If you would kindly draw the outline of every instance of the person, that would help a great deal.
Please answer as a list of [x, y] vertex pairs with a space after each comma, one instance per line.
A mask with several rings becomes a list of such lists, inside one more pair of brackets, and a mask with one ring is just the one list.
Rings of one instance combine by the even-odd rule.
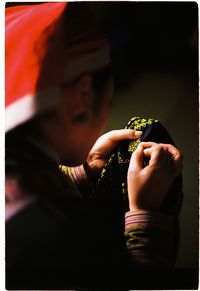
[[[6, 289], [52, 289], [110, 287], [125, 286], [137, 281], [137, 270], [149, 266], [155, 268], [169, 268], [173, 263], [171, 257], [174, 228], [173, 217], [161, 212], [161, 205], [169, 188], [181, 171], [182, 163], [182, 155], [174, 145], [168, 143], [146, 142], [141, 143], [132, 155], [127, 175], [129, 210], [125, 213], [118, 200], [85, 199], [80, 190], [87, 191], [98, 178], [109, 156], [119, 143], [124, 140], [135, 140], [142, 136], [142, 132], [129, 129], [114, 130], [100, 136], [108, 118], [114, 89], [114, 83], [108, 43], [87, 7], [86, 3], [76, 3], [57, 2], [32, 5], [23, 5], [6, 8], [6, 184]], [[142, 161], [144, 156], [149, 157], [149, 164], [143, 168]], [[59, 168], [61, 164], [67, 166], [68, 175], [64, 174]], [[124, 223], [129, 237], [127, 242], [124, 233]], [[142, 232], [142, 244], [138, 245], [136, 241], [141, 237]], [[133, 237], [128, 230], [137, 230]]]

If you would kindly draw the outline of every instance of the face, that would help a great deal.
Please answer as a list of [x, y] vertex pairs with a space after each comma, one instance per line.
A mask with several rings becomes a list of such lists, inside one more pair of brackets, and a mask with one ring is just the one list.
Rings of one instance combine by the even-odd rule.
[[[85, 163], [90, 150], [99, 136], [100, 136], [104, 128], [109, 115], [114, 88], [114, 83], [112, 77], [106, 82], [104, 92], [99, 96], [94, 90], [92, 86], [92, 76], [89, 75], [82, 78], [82, 79], [71, 86], [67, 86], [63, 92], [58, 106], [55, 112], [47, 116], [43, 116], [40, 121], [40, 127], [44, 135], [55, 148], [60, 156], [62, 163], [68, 166], [75, 166]], [[84, 121], [79, 121], [74, 118], [81, 112], [87, 112], [87, 119]], [[94, 110], [94, 106], [96, 98], [101, 98], [100, 104], [96, 110]]]
[[74, 130], [72, 129], [74, 133], [73, 138], [73, 142], [71, 142], [72, 148], [67, 151], [71, 153], [70, 157], [72, 158], [68, 159], [68, 164], [74, 165], [78, 165], [86, 162], [87, 157], [90, 150], [98, 138], [102, 133], [108, 119], [110, 112], [111, 107], [111, 103], [114, 91], [114, 84], [113, 77], [110, 77], [105, 86], [104, 92], [102, 96], [97, 96], [95, 92], [92, 96], [91, 103], [94, 104], [94, 98], [101, 98], [101, 102], [97, 109], [98, 110], [91, 110], [91, 114], [89, 120], [86, 122], [77, 126], [74, 126]]

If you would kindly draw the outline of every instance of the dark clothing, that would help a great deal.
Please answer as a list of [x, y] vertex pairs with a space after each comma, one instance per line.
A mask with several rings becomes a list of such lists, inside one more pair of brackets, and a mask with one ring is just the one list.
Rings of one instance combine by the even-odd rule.
[[125, 242], [123, 234], [124, 224], [124, 214], [118, 202], [84, 200], [74, 194], [69, 182], [59, 169], [57, 164], [35, 145], [27, 135], [19, 134], [20, 138], [7, 137], [6, 148], [6, 176], [16, 178], [23, 190], [23, 194], [36, 199], [9, 219], [6, 224], [6, 289], [58, 289], [75, 288], [98, 282], [113, 282], [119, 278], [118, 273], [123, 274], [126, 259]]
[[124, 215], [117, 204], [105, 203], [90, 201], [87, 202], [79, 200], [57, 201], [45, 201], [39, 200], [35, 203], [23, 210], [8, 222], [6, 228], [6, 248], [7, 254], [6, 258], [7, 266], [7, 288], [19, 288], [24, 289], [28, 288], [35, 289], [51, 288], [56, 289], [65, 289], [71, 287], [78, 287], [98, 282], [113, 282], [117, 283], [117, 279], [123, 277], [123, 273], [126, 265], [125, 260], [126, 254], [123, 233], [123, 225]]
[[[124, 234], [124, 211], [120, 201], [111, 200], [85, 199], [83, 197], [74, 195], [66, 177], [59, 171], [57, 163], [52, 160], [27, 137], [22, 134], [23, 138], [17, 138], [7, 137], [6, 150], [6, 174], [8, 178], [13, 177], [18, 180], [25, 196], [30, 194], [35, 200], [9, 219], [6, 224], [6, 289], [58, 289], [99, 287], [104, 291], [106, 287], [119, 288], [143, 288], [149, 284], [154, 288], [160, 287], [158, 277], [155, 281], [155, 276], [161, 270], [156, 268], [146, 268], [136, 260], [130, 260], [130, 256], [147, 257], [153, 248], [155, 257], [156, 246], [163, 243], [168, 247], [167, 252], [171, 253], [169, 260], [173, 260], [171, 241], [175, 246], [178, 238], [174, 239], [175, 229], [171, 223], [171, 217], [169, 221], [170, 226], [167, 230], [160, 225], [159, 240], [157, 234], [157, 228], [152, 226], [149, 230], [144, 224], [144, 229], [136, 233], [137, 228], [126, 230], [129, 237], [127, 243]], [[155, 139], [160, 133], [163, 138], [158, 141], [168, 142], [168, 135], [156, 126], [152, 126], [148, 136], [148, 140], [156, 140], [151, 138], [156, 130]], [[127, 248], [135, 235], [139, 244], [135, 241], [137, 249], [132, 248], [130, 252]], [[140, 281], [140, 275], [150, 278], [145, 282]], [[147, 241], [147, 245], [140, 246], [140, 239]], [[168, 217], [165, 217], [165, 224]], [[166, 270], [161, 274], [166, 274]]]

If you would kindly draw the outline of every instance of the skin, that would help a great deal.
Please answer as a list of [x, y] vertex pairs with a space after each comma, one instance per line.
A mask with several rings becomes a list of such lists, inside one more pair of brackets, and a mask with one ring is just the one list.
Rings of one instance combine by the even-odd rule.
[[[114, 90], [113, 80], [112, 76], [105, 85], [105, 89], [102, 96], [98, 96], [92, 86], [92, 74], [86, 74], [76, 82], [65, 87], [62, 93], [58, 107], [54, 113], [44, 117], [40, 121], [40, 126], [43, 133], [56, 149], [60, 156], [63, 163], [69, 166], [76, 166], [87, 162], [87, 172], [89, 176], [95, 179], [104, 166], [110, 153], [122, 139], [136, 139], [141, 136], [141, 132], [135, 132], [129, 129], [114, 130], [100, 136], [104, 128], [110, 112], [110, 104]], [[180, 174], [182, 166], [182, 157], [180, 151], [172, 145], [149, 143], [142, 143], [132, 155], [127, 175], [130, 211], [136, 211], [143, 209], [154, 209], [159, 210], [163, 200], [170, 186], [176, 177]], [[104, 98], [97, 113], [93, 108], [95, 98]], [[143, 168], [142, 163], [143, 156], [147, 156], [150, 158], [149, 165]], [[82, 114], [86, 117], [84, 121], [81, 121], [77, 118]]]
[[[142, 142], [138, 147], [131, 157], [130, 163], [128, 171], [128, 183], [129, 205], [131, 211], [136, 211], [142, 209], [151, 209], [159, 210], [161, 206], [163, 200], [166, 194], [174, 180], [180, 173], [182, 168], [182, 158], [181, 154], [179, 150], [173, 146], [169, 144], [159, 144], [152, 142]], [[149, 164], [143, 169], [142, 163], [144, 155], [150, 158]]]
[[[92, 86], [92, 75], [88, 74], [81, 77], [77, 82], [67, 86], [64, 88], [56, 111], [51, 114], [40, 119], [40, 127], [46, 137], [56, 149], [60, 156], [63, 163], [69, 166], [76, 166], [81, 164], [86, 161], [89, 152], [95, 142], [102, 132], [104, 128], [110, 112], [110, 104], [113, 94], [113, 81], [112, 77], [106, 85], [104, 96], [97, 96]], [[93, 107], [95, 98], [103, 98], [101, 108], [99, 108], [98, 112], [94, 112]], [[84, 114], [87, 120], [83, 122], [78, 121], [77, 118], [80, 114]]]

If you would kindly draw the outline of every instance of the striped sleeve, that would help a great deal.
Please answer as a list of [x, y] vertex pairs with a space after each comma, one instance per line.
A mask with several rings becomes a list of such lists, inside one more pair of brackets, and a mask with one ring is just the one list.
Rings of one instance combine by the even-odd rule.
[[88, 193], [90, 193], [92, 188], [94, 187], [94, 185], [93, 183], [88, 177], [85, 170], [84, 165], [82, 165], [75, 167], [69, 167], [62, 165], [60, 165], [60, 170], [72, 180], [72, 182], [76, 184], [81, 194], [85, 195], [83, 196], [88, 196]]
[[130, 261], [134, 264], [144, 266], [153, 266], [157, 267], [159, 266], [168, 267], [173, 265], [172, 255], [173, 241], [173, 218], [164, 214], [157, 212], [142, 210], [143, 211], [131, 212], [126, 212], [125, 217], [125, 234], [126, 246], [130, 256]]

